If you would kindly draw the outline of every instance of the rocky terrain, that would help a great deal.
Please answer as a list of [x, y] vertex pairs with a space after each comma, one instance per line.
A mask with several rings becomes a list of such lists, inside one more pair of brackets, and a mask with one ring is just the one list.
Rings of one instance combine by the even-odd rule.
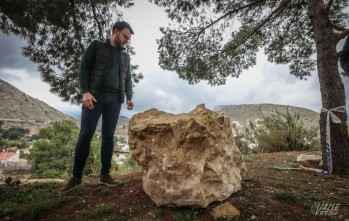
[[45, 103], [26, 94], [10, 84], [0, 79], [0, 96], [1, 100], [0, 109], [0, 120], [4, 122], [3, 128], [7, 129], [7, 128], [16, 126], [24, 128], [28, 128], [33, 133], [37, 132], [38, 130], [51, 122], [63, 120], [74, 120], [73, 118], [68, 116]]

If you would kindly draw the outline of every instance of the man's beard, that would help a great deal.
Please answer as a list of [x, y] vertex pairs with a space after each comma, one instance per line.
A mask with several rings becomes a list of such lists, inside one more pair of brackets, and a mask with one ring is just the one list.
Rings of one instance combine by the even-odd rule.
[[115, 43], [117, 47], [122, 47], [122, 46], [118, 38], [118, 37], [115, 39]]

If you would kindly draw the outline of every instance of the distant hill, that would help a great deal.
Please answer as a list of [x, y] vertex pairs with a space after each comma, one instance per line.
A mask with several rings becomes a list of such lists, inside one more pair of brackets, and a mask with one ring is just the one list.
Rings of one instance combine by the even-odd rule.
[[258, 120], [262, 120], [264, 116], [268, 116], [274, 113], [278, 112], [285, 113], [288, 108], [291, 114], [297, 112], [300, 116], [300, 118], [303, 122], [306, 127], [319, 127], [319, 120], [320, 114], [314, 111], [305, 108], [299, 107], [290, 106], [273, 104], [245, 104], [241, 105], [224, 105], [218, 106], [214, 108], [215, 111], [224, 115], [225, 116], [229, 117], [232, 122], [237, 125], [239, 131], [243, 132], [245, 127], [249, 124], [250, 121], [254, 123]]
[[32, 133], [35, 133], [41, 128], [52, 122], [64, 120], [71, 120], [76, 121], [72, 117], [68, 116], [45, 103], [26, 94], [10, 84], [0, 79], [0, 96], [1, 100], [0, 109], [0, 120], [4, 122], [3, 128], [7, 129], [7, 128], [16, 126], [30, 129]]

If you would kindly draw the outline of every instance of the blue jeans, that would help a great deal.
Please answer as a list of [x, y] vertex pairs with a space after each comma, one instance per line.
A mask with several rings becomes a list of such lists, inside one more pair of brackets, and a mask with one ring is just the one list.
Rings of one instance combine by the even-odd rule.
[[79, 137], [75, 147], [75, 153], [73, 171], [73, 176], [80, 178], [83, 176], [83, 170], [86, 164], [87, 159], [90, 151], [90, 145], [91, 141], [96, 129], [100, 117], [102, 114], [102, 135], [101, 158], [101, 175], [109, 174], [111, 166], [112, 155], [114, 148], [114, 134], [118, 120], [122, 103], [121, 103], [119, 95], [115, 95], [101, 92], [98, 95], [94, 96], [97, 101], [94, 105], [94, 109], [90, 110], [82, 105], [81, 123], [81, 127]]

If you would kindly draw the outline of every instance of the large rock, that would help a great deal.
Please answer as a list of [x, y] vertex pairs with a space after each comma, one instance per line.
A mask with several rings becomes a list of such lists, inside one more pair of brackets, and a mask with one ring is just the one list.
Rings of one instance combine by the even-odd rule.
[[232, 131], [230, 125], [230, 120], [208, 109], [207, 110], [203, 104], [196, 107], [194, 110], [187, 114], [176, 115], [153, 109], [134, 115], [129, 123], [129, 143], [132, 156], [144, 170], [143, 181], [143, 189], [158, 206], [166, 205], [206, 207], [210, 202], [224, 200], [233, 193], [241, 189], [241, 171], [246, 169], [242, 155], [234, 143], [232, 137]]

